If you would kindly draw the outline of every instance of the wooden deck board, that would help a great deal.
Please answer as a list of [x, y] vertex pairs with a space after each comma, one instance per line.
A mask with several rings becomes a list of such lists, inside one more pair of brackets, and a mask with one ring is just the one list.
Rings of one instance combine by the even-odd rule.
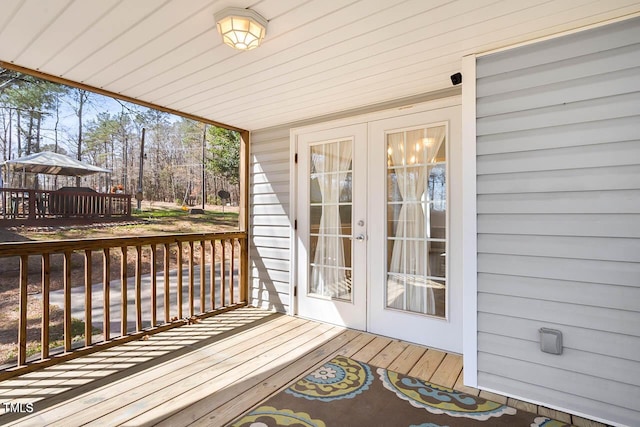
[[411, 370], [426, 351], [426, 349], [422, 347], [412, 345], [408, 345], [398, 357], [388, 365], [387, 369], [403, 374], [407, 374]]
[[[335, 356], [342, 355], [468, 393], [478, 395], [481, 391], [463, 386], [462, 357], [400, 341], [325, 324], [248, 308], [244, 308], [190, 325], [156, 334], [145, 340], [131, 342], [43, 369], [0, 383], [0, 401], [35, 402], [33, 414], [0, 414], [0, 425], [40, 426], [111, 425], [210, 426], [225, 425]], [[492, 400], [508, 399], [491, 394]]]
[[[136, 403], [158, 390], [171, 390], [179, 393], [181, 381], [195, 376], [205, 382], [208, 377], [197, 374], [251, 348], [253, 340], [266, 333], [278, 334], [305, 325], [302, 321], [292, 321], [283, 317], [274, 321], [274, 325], [263, 325], [245, 333], [236, 335], [219, 342], [214, 355], [208, 351], [208, 346], [188, 354], [183, 357], [153, 367], [103, 387], [96, 391], [84, 394], [80, 398], [66, 401], [63, 408], [52, 408], [49, 420], [52, 425], [82, 425], [124, 407], [131, 403]], [[139, 409], [144, 410], [151, 404], [148, 400], [143, 400], [145, 404]], [[207, 374], [218, 371], [211, 371]]]
[[436, 350], [428, 349], [423, 355], [416, 364], [409, 372], [408, 375], [427, 381], [429, 381], [440, 365], [446, 354], [446, 353]]
[[309, 346], [300, 346], [290, 352], [281, 360], [273, 360], [256, 369], [253, 374], [239, 379], [225, 389], [225, 393], [215, 393], [172, 415], [158, 425], [163, 426], [187, 425], [197, 421], [210, 426], [214, 419], [229, 418], [242, 414], [249, 407], [253, 406], [280, 388], [287, 378], [296, 379], [304, 370], [319, 360], [324, 360], [326, 356], [351, 340], [357, 333], [348, 330], [309, 351]]
[[[178, 382], [169, 385], [147, 396], [144, 400], [122, 405], [115, 411], [108, 413], [105, 417], [96, 419], [87, 425], [102, 426], [108, 424], [117, 424], [125, 422], [131, 425], [144, 425], [148, 423], [154, 424], [171, 414], [180, 410], [220, 390], [238, 380], [252, 373], [256, 366], [262, 360], [278, 359], [305, 342], [315, 339], [324, 333], [335, 329], [327, 325], [317, 325], [310, 324], [297, 329], [298, 335], [282, 334], [269, 338], [259, 346], [253, 345], [253, 349], [237, 354], [227, 363], [222, 363], [209, 367], [205, 366], [199, 374], [187, 376]], [[143, 412], [134, 417], [135, 412]], [[128, 392], [124, 399], [129, 397]], [[334, 334], [339, 333], [334, 330]]]
[[448, 353], [430, 380], [433, 383], [444, 386], [452, 389], [462, 369], [462, 357], [459, 355]]
[[[90, 378], [92, 382], [56, 393], [52, 391], [39, 402], [34, 405], [38, 410], [31, 415], [25, 418], [23, 414], [0, 414], [0, 425], [20, 419], [19, 425], [44, 425], [50, 421], [51, 410], [59, 411], [68, 410], [74, 412], [74, 401], [85, 393], [89, 393], [100, 388], [134, 376], [142, 372], [147, 368], [180, 356], [193, 350], [195, 346], [191, 340], [182, 340], [180, 334], [176, 335], [174, 330], [152, 336], [147, 342], [143, 340], [131, 342], [96, 353], [30, 373], [20, 377], [47, 379], [53, 377], [69, 379]], [[202, 323], [185, 326], [180, 328], [186, 332], [197, 331], [207, 338], [200, 343], [224, 338], [228, 334], [236, 335], [241, 334], [250, 326], [257, 327], [265, 322], [274, 321], [281, 318], [287, 322], [286, 316], [278, 315], [267, 311], [254, 309], [242, 309], [235, 312], [224, 313], [215, 319], [208, 319]], [[138, 364], [133, 367], [120, 363], [109, 363], [110, 358], [120, 357], [128, 351], [132, 351], [139, 358], [141, 352], [152, 359]], [[14, 401], [18, 396], [0, 395], [0, 403], [10, 400]], [[36, 401], [33, 395], [30, 401]], [[93, 359], [99, 363], [92, 363]]]
[[363, 348], [352, 356], [353, 359], [362, 362], [367, 363], [379, 353], [388, 345], [393, 341], [388, 338], [377, 336], [369, 343]]
[[393, 341], [374, 357], [370, 359], [369, 364], [376, 367], [387, 368], [391, 362], [395, 360], [404, 350], [408, 345], [408, 343], [397, 341]]
[[[209, 411], [207, 415], [196, 421], [193, 425], [204, 427], [214, 425], [222, 425], [235, 419], [273, 394], [288, 386], [297, 379], [322, 363], [339, 355], [350, 357], [370, 342], [374, 337], [368, 334], [359, 334], [353, 331], [346, 331], [343, 336], [333, 340], [314, 351], [299, 359], [281, 371], [273, 374], [270, 378], [251, 390], [252, 394], [243, 394], [230, 401], [226, 404]], [[180, 425], [180, 423], [175, 423], [170, 425]]]

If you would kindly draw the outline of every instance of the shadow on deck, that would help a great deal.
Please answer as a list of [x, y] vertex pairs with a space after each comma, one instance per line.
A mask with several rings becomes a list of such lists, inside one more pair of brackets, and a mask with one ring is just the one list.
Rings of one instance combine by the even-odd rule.
[[572, 421], [570, 415], [463, 386], [462, 357], [388, 338], [253, 308], [241, 308], [184, 326], [27, 374], [0, 383], [0, 407], [5, 407], [4, 403], [23, 404], [22, 409], [27, 410], [30, 403], [33, 409], [31, 413], [6, 413], [0, 416], [0, 425], [39, 426], [116, 425], [139, 426], [155, 425], [168, 426], [219, 426], [226, 425], [267, 398], [290, 384], [315, 367], [339, 355], [376, 366], [386, 368], [440, 385], [562, 420]]

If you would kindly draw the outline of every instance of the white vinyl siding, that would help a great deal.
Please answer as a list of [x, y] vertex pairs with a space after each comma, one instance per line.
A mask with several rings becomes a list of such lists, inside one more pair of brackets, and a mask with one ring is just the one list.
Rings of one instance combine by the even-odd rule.
[[[640, 415], [640, 21], [638, 18], [482, 57], [477, 59], [477, 122], [478, 386], [612, 423], [635, 425]], [[563, 331], [564, 353], [558, 356], [540, 352], [538, 329], [543, 326]]]
[[280, 312], [289, 311], [290, 295], [290, 281], [291, 255], [290, 233], [289, 182], [290, 159], [289, 146], [289, 127], [283, 127], [278, 129], [252, 132], [251, 137], [250, 164], [250, 271], [249, 292], [251, 304], [262, 308], [273, 309]]

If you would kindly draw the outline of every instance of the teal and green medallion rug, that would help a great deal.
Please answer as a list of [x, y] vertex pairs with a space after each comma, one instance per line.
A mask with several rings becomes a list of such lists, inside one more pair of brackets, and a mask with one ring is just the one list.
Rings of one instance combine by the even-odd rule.
[[355, 427], [364, 426], [387, 427], [459, 427], [463, 426], [544, 427], [560, 427], [568, 424], [516, 409], [478, 397], [459, 392], [381, 368], [376, 368], [348, 358], [339, 356], [321, 366], [290, 387], [274, 396], [233, 423], [232, 427], [273, 427], [278, 426], [301, 427]]

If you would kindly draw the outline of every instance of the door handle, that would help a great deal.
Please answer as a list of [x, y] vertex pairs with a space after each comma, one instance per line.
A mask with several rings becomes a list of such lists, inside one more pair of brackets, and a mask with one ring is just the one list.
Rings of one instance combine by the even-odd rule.
[[351, 240], [363, 241], [366, 240], [365, 236], [364, 234], [360, 234], [354, 237], [350, 237]]

